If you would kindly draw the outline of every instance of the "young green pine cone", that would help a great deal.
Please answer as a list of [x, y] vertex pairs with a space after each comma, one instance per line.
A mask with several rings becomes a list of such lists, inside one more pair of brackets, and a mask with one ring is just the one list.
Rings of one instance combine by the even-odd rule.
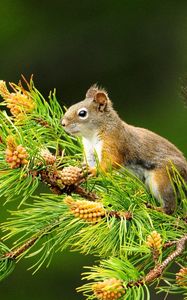
[[102, 203], [92, 201], [82, 200], [74, 201], [73, 197], [67, 196], [64, 201], [69, 207], [71, 211], [74, 215], [76, 217], [85, 220], [89, 222], [97, 222], [101, 220], [101, 218], [105, 216], [106, 212], [102, 204]]
[[95, 295], [98, 299], [103, 300], [111, 300], [120, 299], [125, 292], [123, 285], [122, 286], [122, 281], [115, 278], [110, 278], [112, 279], [108, 279], [102, 282], [99, 282], [93, 285], [92, 288]]
[[157, 231], [153, 231], [147, 238], [146, 245], [150, 248], [160, 250], [162, 243], [162, 239], [160, 235]]
[[81, 181], [82, 177], [82, 170], [80, 168], [73, 166], [68, 166], [70, 167], [65, 167], [60, 171], [58, 171], [58, 177], [62, 182], [62, 184], [66, 185], [66, 186], [78, 184]]
[[180, 272], [176, 273], [176, 282], [178, 285], [187, 287], [187, 267], [183, 267], [178, 271]]

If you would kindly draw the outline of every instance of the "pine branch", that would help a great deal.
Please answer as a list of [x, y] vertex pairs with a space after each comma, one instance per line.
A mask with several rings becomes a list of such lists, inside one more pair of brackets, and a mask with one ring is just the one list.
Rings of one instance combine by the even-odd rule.
[[[120, 273], [120, 279], [114, 279], [113, 274], [115, 269], [119, 268], [119, 261], [114, 261], [113, 259], [106, 261], [103, 265], [105, 269], [101, 269], [94, 267], [92, 269], [97, 272], [93, 273], [86, 273], [86, 279], [95, 279], [95, 276], [106, 276], [110, 275], [111, 280], [107, 279], [93, 284], [87, 284], [80, 288], [78, 288], [78, 291], [88, 291], [92, 290], [96, 296], [100, 299], [105, 299], [105, 291], [108, 291], [108, 299], [121, 299], [121, 295], [131, 295], [131, 290], [138, 289], [136, 290], [140, 292], [139, 297], [144, 297], [143, 295], [144, 293], [141, 287], [145, 288], [146, 285], [153, 282], [162, 276], [165, 270], [171, 262], [175, 261], [176, 258], [182, 255], [185, 250], [187, 239], [187, 235], [183, 235], [179, 240], [175, 241], [170, 241], [163, 245], [164, 250], [165, 249], [174, 245], [176, 245], [176, 249], [167, 255], [167, 256], [161, 263], [157, 263], [153, 269], [149, 270], [147, 274], [142, 278], [136, 271], [136, 280], [129, 280], [128, 273], [126, 274], [128, 269], [133, 267], [127, 260], [123, 260], [124, 268]], [[184, 268], [178, 273], [182, 277], [178, 277], [178, 282], [185, 285], [186, 281], [184, 281], [183, 277], [187, 272], [186, 268]], [[149, 240], [148, 244], [154, 251], [154, 246], [160, 248], [160, 242], [158, 243], [157, 239], [151, 241]], [[119, 288], [115, 286], [115, 290], [112, 286], [115, 281]], [[131, 279], [132, 279], [133, 270], [130, 274]], [[113, 268], [112, 273], [110, 268]], [[116, 293], [113, 292], [116, 291]]]
[[7, 252], [2, 255], [1, 259], [3, 258], [7, 258], [13, 260], [17, 260], [21, 255], [25, 255], [26, 252], [34, 245], [35, 245], [38, 240], [46, 235], [57, 226], [59, 226], [58, 222], [57, 221], [57, 225], [56, 222], [49, 225], [44, 229], [40, 230], [40, 231], [25, 242], [21, 245], [15, 248], [10, 251]]
[[79, 186], [74, 186], [73, 192], [80, 195], [82, 197], [91, 201], [94, 201], [99, 199], [98, 195], [96, 193], [85, 190], [84, 188], [78, 185]]
[[176, 243], [176, 250], [174, 251], [170, 254], [168, 256], [162, 263], [157, 266], [147, 274], [143, 280], [145, 283], [149, 283], [150, 282], [161, 276], [162, 274], [165, 269], [169, 264], [171, 262], [177, 257], [181, 255], [185, 249], [185, 247], [187, 240], [187, 235], [185, 235], [179, 239]]
[[[59, 216], [55, 220], [51, 220], [51, 223], [46, 226], [45, 226], [36, 233], [30, 238], [17, 247], [3, 254], [1, 258], [7, 258], [15, 260], [21, 256], [24, 256], [31, 247], [36, 244], [37, 241], [45, 236], [58, 227], [62, 226], [61, 221], [63, 224], [63, 218]], [[110, 217], [123, 219], [121, 218], [124, 218], [131, 221], [132, 217], [132, 216], [130, 212], [126, 212], [108, 211], [103, 209], [103, 213], [102, 217], [105, 217], [105, 221], [107, 220], [106, 217], [108, 218]], [[76, 202], [70, 197], [66, 197], [64, 201], [65, 204], [69, 204], [68, 205], [71, 209], [72, 207], [77, 210], [78, 205], [82, 205], [82, 203], [86, 204], [88, 206], [92, 205], [93, 209], [93, 211], [97, 210], [98, 204], [100, 205], [99, 203], [82, 200], [83, 201]], [[77, 215], [79, 217], [87, 221], [88, 217], [84, 216], [84, 212], [81, 212], [81, 216]], [[93, 215], [89, 221], [94, 222], [95, 222], [94, 218], [92, 221]], [[95, 221], [98, 222], [98, 220]]]
[[[0, 194], [5, 197], [6, 205], [10, 201], [17, 201], [19, 207], [10, 212], [10, 218], [1, 225], [4, 241], [10, 239], [14, 241], [11, 250], [1, 242], [0, 247], [0, 279], [5, 278], [14, 269], [14, 262], [26, 257], [35, 256], [36, 262], [32, 267], [35, 271], [39, 269], [47, 259], [51, 260], [54, 251], [61, 251], [68, 247], [85, 254], [92, 254], [100, 258], [100, 267], [91, 267], [92, 272], [86, 274], [86, 278], [93, 281], [78, 289], [84, 292], [88, 299], [131, 299], [141, 300], [149, 297], [149, 291], [148, 286], [156, 281], [161, 291], [184, 293], [187, 285], [185, 277], [187, 273], [185, 265], [187, 251], [185, 247], [187, 226], [186, 219], [187, 211], [186, 184], [173, 166], [173, 185], [177, 187], [181, 200], [178, 204], [178, 210], [171, 216], [164, 214], [157, 202], [147, 191], [142, 183], [125, 169], [115, 170], [105, 173], [98, 170], [98, 176], [94, 177], [81, 166], [82, 156], [82, 147], [80, 141], [67, 135], [60, 124], [63, 111], [56, 98], [56, 92], [51, 93], [47, 101], [35, 87], [32, 78], [28, 83], [25, 79], [17, 85], [11, 84], [12, 91], [8, 90], [5, 82], [0, 81], [0, 93], [3, 98], [2, 105], [9, 109], [10, 114], [0, 110]], [[167, 273], [167, 268], [175, 262], [181, 267], [173, 284], [172, 280], [175, 274]], [[45, 183], [50, 189], [49, 193], [40, 194], [36, 189]], [[161, 279], [165, 280], [166, 287], [159, 286]]]

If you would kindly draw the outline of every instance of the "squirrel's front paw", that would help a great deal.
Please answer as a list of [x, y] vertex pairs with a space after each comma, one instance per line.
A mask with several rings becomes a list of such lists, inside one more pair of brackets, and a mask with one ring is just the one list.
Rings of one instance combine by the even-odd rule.
[[97, 168], [95, 167], [91, 167], [93, 168], [89, 167], [89, 176], [91, 176], [96, 177], [98, 173], [97, 170]]
[[82, 172], [88, 176], [89, 177], [93, 177], [97, 176], [97, 168], [95, 167], [91, 167], [89, 166], [85, 163], [83, 163], [82, 166]]

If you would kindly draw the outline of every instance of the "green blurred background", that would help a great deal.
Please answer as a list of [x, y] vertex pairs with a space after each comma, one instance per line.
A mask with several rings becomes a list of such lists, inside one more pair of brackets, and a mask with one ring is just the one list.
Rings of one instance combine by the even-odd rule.
[[[20, 78], [20, 74], [24, 74], [28, 79], [34, 73], [35, 86], [47, 97], [50, 90], [56, 87], [58, 100], [67, 106], [83, 98], [88, 87], [96, 82], [107, 89], [115, 107], [126, 121], [135, 125], [148, 128], [168, 138], [173, 142], [187, 155], [187, 111], [184, 107], [180, 94], [181, 81], [185, 81], [187, 77], [187, 1], [148, 1], [144, 0], [112, 1], [108, 0], [98, 1], [66, 1], [46, 1], [0, 0], [0, 79], [17, 83]], [[92, 257], [85, 256], [67, 251], [55, 256], [49, 268], [40, 270], [36, 275], [32, 276], [31, 272], [25, 270], [30, 265], [28, 260], [23, 261], [18, 264], [14, 273], [6, 280], [0, 284], [0, 298], [7, 300], [17, 299], [22, 300], [44, 300], [53, 299], [74, 300], [83, 299], [82, 295], [77, 294], [74, 290], [80, 283], [80, 275], [83, 265], [91, 265], [94, 261]], [[164, 295], [161, 295], [151, 299], [164, 299]], [[2, 222], [4, 214], [1, 214], [0, 218]], [[177, 298], [169, 296], [168, 300]]]

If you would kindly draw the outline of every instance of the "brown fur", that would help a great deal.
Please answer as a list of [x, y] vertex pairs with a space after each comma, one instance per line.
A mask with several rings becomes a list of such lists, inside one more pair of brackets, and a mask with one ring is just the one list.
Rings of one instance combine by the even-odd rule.
[[124, 156], [118, 150], [118, 145], [111, 135], [105, 135], [104, 134], [103, 139], [101, 135], [101, 139], [103, 140], [102, 159], [100, 164], [102, 168], [102, 169], [106, 170], [111, 164], [114, 167], [118, 167], [119, 165], [123, 165], [124, 161]]
[[161, 169], [156, 169], [152, 171], [150, 177], [149, 184], [146, 183], [151, 192], [155, 195], [156, 198], [162, 202], [163, 202], [163, 207], [165, 211], [169, 214], [170, 214], [175, 210], [176, 206], [177, 195], [171, 181], [171, 179], [169, 175], [169, 168], [168, 170], [164, 168], [159, 168]]
[[[158, 200], [162, 201], [165, 212], [172, 213], [175, 208], [175, 195], [167, 171], [167, 167], [170, 167], [172, 162], [187, 183], [187, 162], [180, 150], [166, 139], [146, 129], [135, 127], [124, 122], [120, 119], [117, 113], [114, 109], [106, 91], [94, 85], [86, 92], [86, 99], [70, 107], [65, 114], [62, 123], [66, 131], [71, 134], [83, 136], [90, 144], [89, 149], [85, 149], [89, 154], [92, 148], [98, 149], [101, 141], [102, 149], [97, 151], [100, 156], [100, 165], [102, 169], [106, 170], [111, 163], [112, 166], [123, 165], [136, 174], [147, 186]], [[88, 112], [86, 118], [81, 118], [78, 113], [82, 108]]]

